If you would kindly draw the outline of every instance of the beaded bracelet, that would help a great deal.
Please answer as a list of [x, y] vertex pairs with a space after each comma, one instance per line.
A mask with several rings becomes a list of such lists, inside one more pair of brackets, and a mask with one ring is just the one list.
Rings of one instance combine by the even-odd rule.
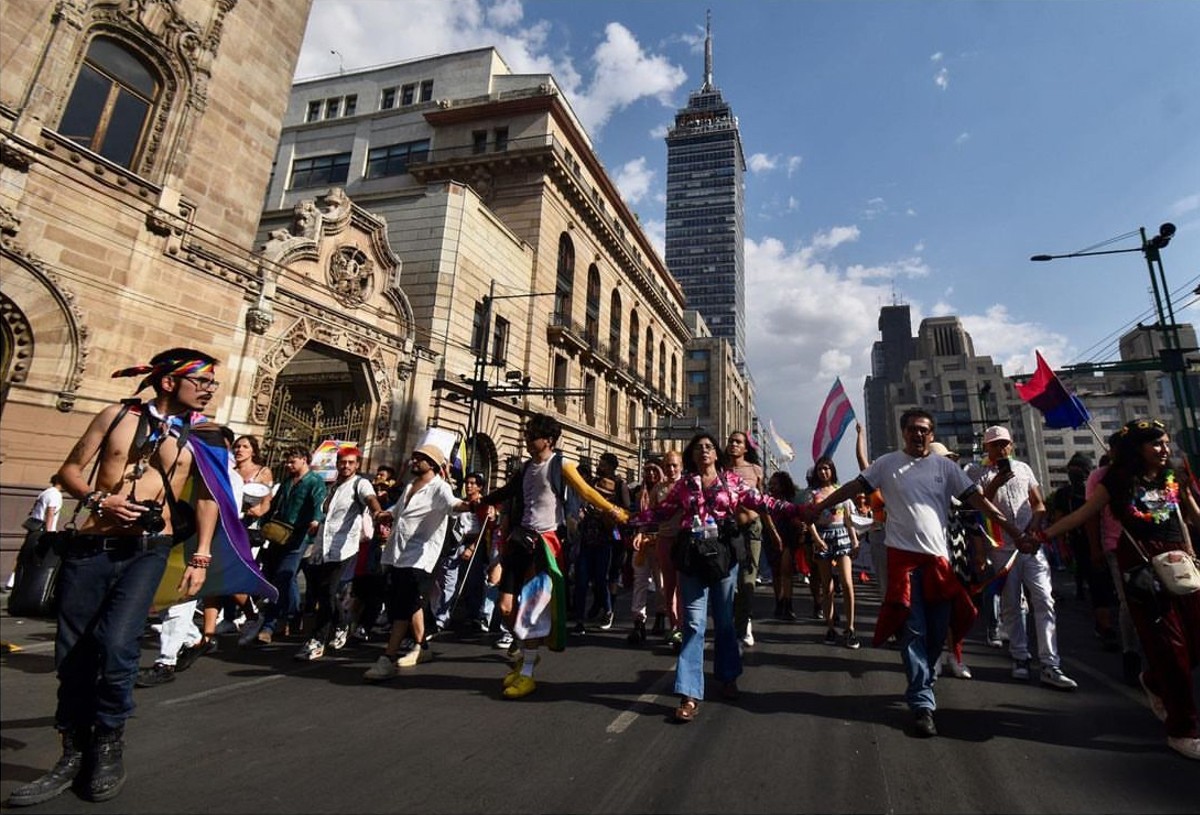
[[211, 555], [206, 555], [197, 554], [192, 556], [188, 563], [188, 567], [203, 569], [207, 569], [211, 562]]

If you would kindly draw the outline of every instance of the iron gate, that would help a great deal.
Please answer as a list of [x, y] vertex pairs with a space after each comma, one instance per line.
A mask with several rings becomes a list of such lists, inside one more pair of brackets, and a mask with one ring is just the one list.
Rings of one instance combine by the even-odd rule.
[[310, 451], [316, 448], [322, 440], [335, 439], [354, 442], [361, 447], [365, 440], [365, 432], [368, 414], [368, 403], [348, 403], [340, 414], [326, 416], [324, 407], [319, 401], [310, 409], [303, 409], [294, 404], [291, 392], [285, 385], [279, 385], [273, 393], [269, 411], [268, 427], [263, 443], [263, 454], [274, 471], [289, 448], [300, 446]]

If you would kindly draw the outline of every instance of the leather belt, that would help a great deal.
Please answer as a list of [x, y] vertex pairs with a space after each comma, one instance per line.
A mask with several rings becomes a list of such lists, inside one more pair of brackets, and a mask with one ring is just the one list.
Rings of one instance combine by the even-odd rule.
[[80, 559], [106, 553], [119, 557], [128, 557], [166, 545], [174, 544], [174, 538], [170, 535], [109, 536], [83, 533], [76, 533], [66, 547], [62, 557], [70, 559]]

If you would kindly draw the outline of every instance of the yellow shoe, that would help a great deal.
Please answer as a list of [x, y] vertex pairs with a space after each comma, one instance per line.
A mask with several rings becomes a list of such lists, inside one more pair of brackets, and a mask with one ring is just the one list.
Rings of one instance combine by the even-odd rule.
[[[524, 661], [523, 655], [519, 656], [512, 670], [506, 675], [502, 681], [502, 687], [506, 689], [512, 686], [518, 676], [520, 676]], [[535, 658], [534, 664], [535, 668], [540, 664], [541, 656], [539, 653]]]
[[531, 677], [519, 673], [512, 683], [503, 689], [503, 696], [508, 699], [515, 699], [524, 697], [532, 693], [536, 688], [536, 681]]

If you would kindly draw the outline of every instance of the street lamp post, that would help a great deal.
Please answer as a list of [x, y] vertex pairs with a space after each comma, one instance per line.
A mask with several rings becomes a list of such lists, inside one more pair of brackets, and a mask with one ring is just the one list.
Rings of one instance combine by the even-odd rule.
[[1147, 263], [1159, 326], [1166, 348], [1159, 352], [1159, 370], [1168, 374], [1181, 422], [1180, 428], [1182, 446], [1193, 466], [1200, 451], [1200, 439], [1197, 434], [1198, 423], [1186, 377], [1185, 351], [1195, 349], [1183, 349], [1161, 258], [1161, 250], [1167, 246], [1177, 230], [1174, 224], [1164, 223], [1159, 227], [1158, 234], [1148, 238], [1144, 227], [1139, 229], [1141, 245], [1133, 248], [1097, 251], [1082, 251], [1060, 255], [1040, 254], [1031, 256], [1030, 261], [1040, 262], [1066, 258], [1141, 252]]

